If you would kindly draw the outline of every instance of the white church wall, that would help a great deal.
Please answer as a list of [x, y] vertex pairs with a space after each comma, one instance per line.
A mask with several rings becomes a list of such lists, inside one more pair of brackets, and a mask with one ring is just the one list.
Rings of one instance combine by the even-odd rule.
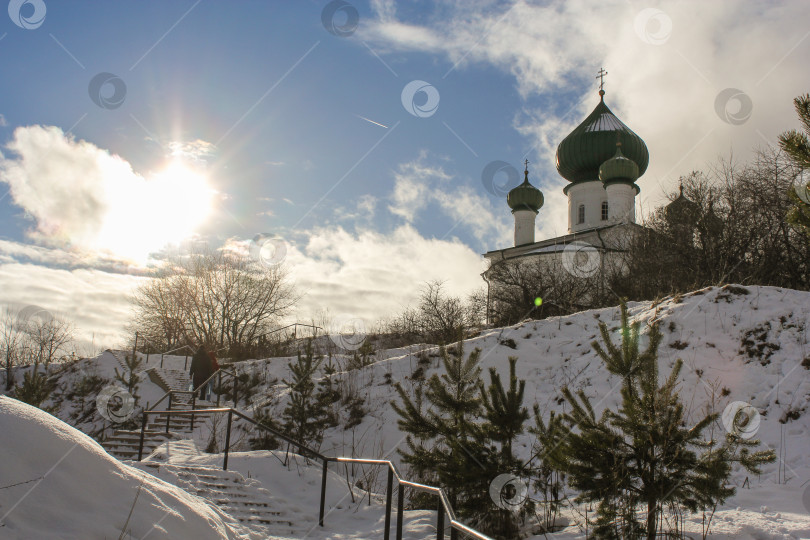
[[616, 183], [608, 185], [605, 189], [607, 194], [609, 219], [616, 221], [635, 223], [635, 188], [629, 185]]
[[535, 220], [537, 213], [532, 210], [514, 210], [513, 213], [515, 221], [514, 241], [514, 245], [517, 246], [534, 243], [535, 241]]
[[[602, 219], [602, 202], [608, 201], [608, 194], [599, 180], [573, 184], [568, 187], [569, 211], [568, 213], [569, 221], [568, 231], [572, 233], [606, 224]], [[584, 222], [579, 223], [579, 206], [584, 204], [585, 210]]]

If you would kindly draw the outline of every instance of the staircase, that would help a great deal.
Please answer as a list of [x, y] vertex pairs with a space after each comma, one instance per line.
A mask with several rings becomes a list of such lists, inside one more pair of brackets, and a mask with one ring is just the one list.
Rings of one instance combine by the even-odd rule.
[[131, 464], [159, 478], [207, 500], [251, 530], [266, 536], [278, 537], [303, 538], [310, 530], [312, 526], [305, 523], [297, 523], [304, 510], [290, 505], [281, 499], [273, 497], [268, 490], [261, 487], [261, 483], [255, 479], [246, 479], [238, 472], [210, 468], [172, 465], [153, 462], [142, 462]]
[[[192, 417], [188, 415], [172, 415], [160, 414], [158, 415], [150, 415], [144, 433], [144, 441], [143, 456], [146, 457], [165, 441], [171, 439], [192, 439]], [[137, 430], [117, 430], [111, 437], [101, 444], [109, 454], [119, 459], [126, 460], [132, 460], [137, 459], [141, 431]], [[173, 395], [172, 410], [191, 410], [191, 398], [187, 395]], [[215, 407], [215, 403], [198, 399], [194, 402], [196, 409]], [[201, 415], [194, 415], [194, 427], [204, 425], [206, 416]], [[168, 433], [167, 430], [167, 416], [168, 418]], [[168, 401], [163, 402], [168, 406]]]
[[178, 391], [188, 391], [191, 382], [191, 378], [188, 372], [180, 370], [176, 370], [154, 367], [148, 369], [150, 379], [167, 392], [171, 390]]
[[[192, 416], [172, 416], [168, 418], [168, 433], [167, 429], [167, 414], [150, 415], [144, 434], [143, 457], [147, 456], [168, 439], [187, 439], [192, 437]], [[119, 459], [125, 460], [132, 460], [137, 459], [141, 432], [137, 430], [117, 430], [111, 437], [101, 444], [109, 454]], [[187, 391], [191, 380], [187, 372], [179, 370], [173, 370], [157, 368], [150, 368], [148, 372], [151, 380], [167, 391]], [[171, 395], [171, 410], [192, 410], [192, 395], [184, 393]], [[215, 403], [200, 399], [196, 399], [193, 406], [197, 409], [214, 407]], [[194, 421], [195, 426], [204, 424], [205, 416], [195, 416]], [[169, 408], [168, 398], [161, 403], [162, 408]]]

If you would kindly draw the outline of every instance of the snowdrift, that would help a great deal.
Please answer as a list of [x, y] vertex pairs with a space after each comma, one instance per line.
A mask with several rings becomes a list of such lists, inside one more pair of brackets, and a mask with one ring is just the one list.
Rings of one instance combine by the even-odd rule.
[[108, 455], [98, 443], [82, 433], [43, 411], [13, 399], [0, 396], [0, 454], [2, 458], [0, 479], [0, 537], [7, 539], [49, 539], [53, 538], [118, 539], [127, 521], [125, 538], [166, 539], [170, 538], [221, 539], [251, 538], [233, 519], [204, 501], [141, 471], [120, 462]]

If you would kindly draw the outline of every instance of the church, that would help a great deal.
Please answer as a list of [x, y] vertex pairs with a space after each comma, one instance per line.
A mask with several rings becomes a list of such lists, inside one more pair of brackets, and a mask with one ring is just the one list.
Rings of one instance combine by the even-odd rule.
[[[636, 223], [635, 202], [640, 190], [636, 182], [645, 172], [649, 163], [649, 152], [643, 140], [610, 111], [604, 99], [604, 86], [600, 84], [599, 101], [594, 110], [559, 144], [556, 154], [556, 169], [569, 183], [563, 190], [568, 199], [568, 235], [535, 241], [535, 220], [544, 202], [543, 193], [530, 182], [527, 161], [523, 183], [508, 192], [506, 201], [514, 217], [514, 246], [488, 252], [483, 254], [489, 266], [482, 276], [487, 283], [487, 318], [495, 307], [498, 287], [502, 286], [502, 270], [507, 265], [531, 263], [563, 269], [575, 279], [597, 277], [604, 274], [607, 265], [620, 264], [620, 255], [641, 226]], [[600, 70], [600, 79], [607, 72]]]

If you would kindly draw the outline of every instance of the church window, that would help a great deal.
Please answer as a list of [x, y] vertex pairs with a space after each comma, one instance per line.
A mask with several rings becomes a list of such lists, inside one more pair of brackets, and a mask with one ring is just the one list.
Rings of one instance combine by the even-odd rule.
[[601, 207], [601, 219], [604, 221], [608, 219], [608, 203], [607, 201], [603, 201]]
[[585, 219], [585, 205], [581, 204], [580, 204], [578, 208], [578, 211], [577, 224], [581, 224], [584, 223]]

